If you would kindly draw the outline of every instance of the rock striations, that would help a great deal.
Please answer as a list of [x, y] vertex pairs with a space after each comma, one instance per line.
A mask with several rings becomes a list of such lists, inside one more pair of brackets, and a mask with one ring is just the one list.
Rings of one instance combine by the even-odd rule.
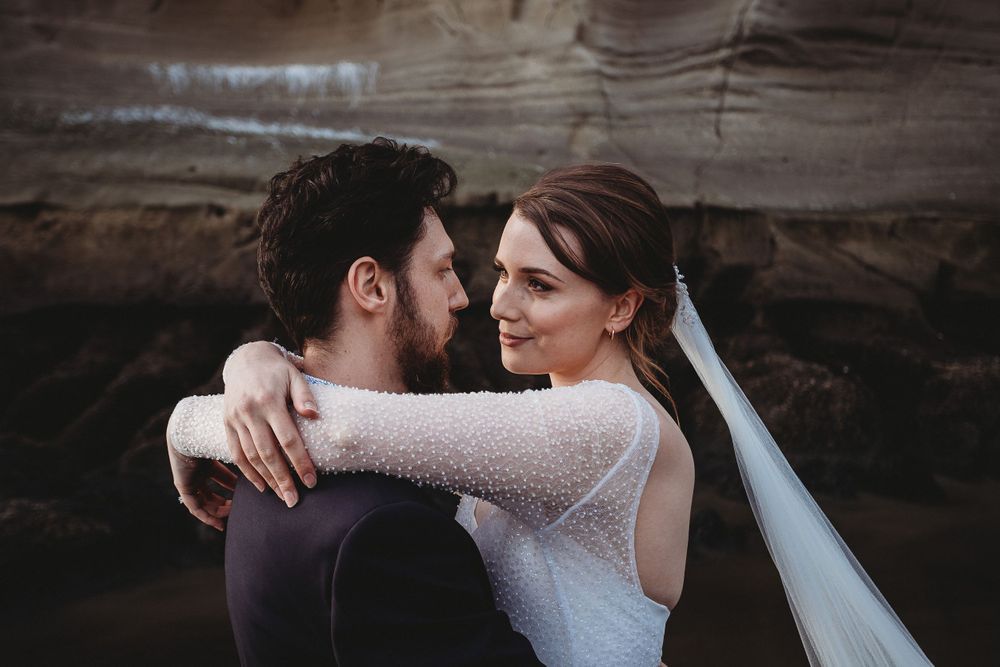
[[[862, 490], [927, 501], [943, 495], [940, 476], [995, 480], [1000, 474], [1000, 220], [1000, 5], [993, 0], [806, 3], [780, 0], [369, 2], [112, 0], [98, 3], [0, 3], [0, 346], [0, 456], [0, 565], [9, 568], [92, 555], [95, 571], [124, 544], [183, 561], [195, 541], [188, 517], [177, 515], [162, 451], [166, 414], [181, 395], [221, 389], [218, 371], [228, 350], [248, 338], [280, 336], [256, 283], [254, 214], [269, 176], [296, 158], [381, 134], [427, 145], [456, 165], [461, 186], [444, 214], [460, 251], [458, 266], [472, 299], [456, 341], [454, 381], [459, 388], [518, 388], [535, 382], [502, 372], [488, 307], [494, 277], [489, 263], [512, 199], [546, 169], [581, 159], [622, 162], [651, 179], [672, 214], [679, 262], [720, 352], [811, 489], [846, 497]], [[664, 359], [704, 484], [738, 497], [739, 480], [725, 428], [676, 349]]]

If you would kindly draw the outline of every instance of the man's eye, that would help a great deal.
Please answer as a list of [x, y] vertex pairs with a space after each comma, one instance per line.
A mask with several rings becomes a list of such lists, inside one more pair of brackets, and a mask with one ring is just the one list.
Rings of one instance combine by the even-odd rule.
[[506, 279], [507, 275], [507, 273], [506, 269], [500, 266], [496, 265], [494, 265], [494, 270], [498, 273], [500, 278], [505, 279]]

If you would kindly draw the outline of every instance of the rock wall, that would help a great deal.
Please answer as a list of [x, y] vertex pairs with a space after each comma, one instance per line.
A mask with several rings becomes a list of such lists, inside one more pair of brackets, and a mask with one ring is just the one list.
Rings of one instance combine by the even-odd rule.
[[[1000, 476], [1000, 222], [1000, 5], [990, 0], [819, 3], [771, 0], [652, 3], [628, 0], [471, 2], [176, 1], [59, 3], [2, 1], [0, 7], [0, 344], [0, 516], [0, 570], [30, 570], [75, 559], [83, 576], [8, 579], [0, 588], [24, 595], [145, 563], [184, 563], [209, 557], [219, 545], [176, 511], [161, 436], [172, 403], [188, 393], [218, 391], [225, 354], [243, 340], [281, 335], [256, 285], [254, 212], [268, 177], [295, 158], [382, 133], [427, 145], [457, 166], [462, 184], [444, 214], [460, 252], [459, 270], [472, 298], [455, 344], [455, 387], [508, 389], [539, 385], [501, 370], [488, 308], [494, 275], [488, 266], [512, 198], [548, 167], [587, 159], [623, 162], [650, 178], [671, 210], [680, 264], [720, 352], [811, 490], [851, 498], [862, 490], [931, 504], [947, 499], [942, 476], [976, 481]], [[700, 486], [738, 499], [739, 480], [724, 424], [676, 348], [664, 360], [696, 458]], [[696, 506], [692, 548], [735, 543], [712, 511]]]
[[323, 2], [319, 0], [117, 1], [75, 3], [3, 2], [0, 118], [6, 130], [0, 144], [18, 163], [0, 186], [0, 202], [42, 201], [66, 205], [252, 203], [263, 179], [299, 152], [322, 151], [334, 142], [384, 133], [429, 144], [457, 163], [464, 178], [459, 200], [508, 199], [545, 169], [572, 160], [595, 159], [625, 162], [647, 175], [670, 204], [799, 211], [898, 209], [910, 212], [992, 211], [1000, 191], [996, 163], [1000, 140], [995, 113], [1000, 97], [1000, 7], [993, 1], [787, 2], [783, 0], [723, 0], [656, 3], [630, 0], [508, 1]]

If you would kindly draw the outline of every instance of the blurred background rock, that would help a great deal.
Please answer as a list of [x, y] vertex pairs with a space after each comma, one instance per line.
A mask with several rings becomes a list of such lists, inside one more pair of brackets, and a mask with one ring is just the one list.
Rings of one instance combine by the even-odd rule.
[[[0, 15], [0, 445], [0, 571], [4, 657], [18, 664], [217, 664], [235, 661], [222, 593], [220, 536], [198, 525], [176, 504], [161, 437], [172, 405], [185, 394], [220, 392], [222, 359], [243, 340], [282, 336], [256, 284], [254, 213], [269, 177], [295, 159], [382, 134], [429, 146], [456, 166], [462, 183], [443, 214], [460, 250], [459, 266], [471, 299], [453, 348], [457, 389], [514, 389], [543, 384], [503, 372], [488, 309], [494, 275], [489, 263], [512, 199], [548, 167], [589, 159], [624, 163], [650, 179], [672, 212], [679, 263], [721, 355], [802, 477], [931, 659], [944, 664], [995, 664], [1000, 658], [996, 609], [1000, 484], [1000, 8], [994, 0], [794, 2], [777, 0], [380, 1], [269, 0], [36, 2], [1, 0]], [[665, 656], [671, 665], [806, 664], [786, 603], [746, 504], [725, 426], [678, 349], [663, 359], [697, 461], [698, 479], [686, 593], [667, 626]]]

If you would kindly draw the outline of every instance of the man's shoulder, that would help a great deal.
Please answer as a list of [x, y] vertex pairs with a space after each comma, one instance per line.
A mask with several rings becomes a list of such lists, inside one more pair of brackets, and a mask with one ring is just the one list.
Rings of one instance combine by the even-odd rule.
[[394, 576], [400, 571], [417, 571], [429, 576], [432, 571], [447, 579], [469, 577], [478, 580], [483, 577], [481, 557], [469, 533], [451, 517], [429, 504], [410, 500], [402, 500], [377, 507], [358, 519], [344, 537], [337, 563], [335, 580], [340, 579], [342, 586], [346, 577], [348, 587], [360, 577]]
[[431, 501], [425, 491], [418, 485], [408, 480], [371, 472], [360, 472], [328, 475], [320, 475], [316, 487], [304, 492], [303, 497], [306, 501], [323, 502], [328, 495], [333, 502], [342, 502], [345, 497], [350, 499], [350, 504], [365, 512], [383, 505], [407, 501], [427, 504]]
[[300, 500], [291, 510], [271, 492], [259, 493], [241, 474], [230, 517], [227, 540], [236, 538], [251, 542], [271, 541], [280, 538], [296, 538], [308, 533], [312, 542], [337, 545], [358, 521], [374, 510], [403, 503], [426, 506], [432, 510], [436, 506], [422, 488], [406, 480], [373, 473], [348, 473], [331, 475], [319, 475], [316, 486], [311, 489], [300, 488]]
[[444, 528], [450, 532], [454, 529], [463, 534], [464, 530], [456, 521], [429, 502], [422, 500], [400, 499], [395, 501], [381, 504], [357, 519], [349, 537], [360, 534], [367, 535], [371, 534], [378, 535], [384, 531], [393, 535], [395, 539], [405, 539], [408, 535], [421, 540], [427, 537], [426, 530], [431, 527]]

